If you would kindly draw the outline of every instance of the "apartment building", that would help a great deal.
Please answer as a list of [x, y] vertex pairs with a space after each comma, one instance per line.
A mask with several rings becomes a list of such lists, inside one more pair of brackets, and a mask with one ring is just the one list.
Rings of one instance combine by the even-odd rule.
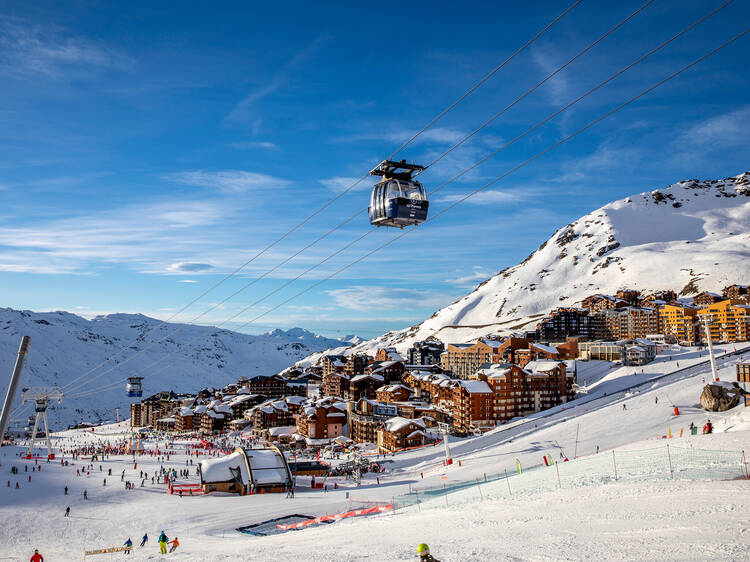
[[460, 379], [467, 379], [473, 375], [483, 363], [489, 363], [498, 362], [502, 354], [501, 350], [504, 340], [489, 338], [485, 337], [472, 344], [446, 344], [446, 350], [441, 357], [441, 365], [445, 371], [450, 371]]

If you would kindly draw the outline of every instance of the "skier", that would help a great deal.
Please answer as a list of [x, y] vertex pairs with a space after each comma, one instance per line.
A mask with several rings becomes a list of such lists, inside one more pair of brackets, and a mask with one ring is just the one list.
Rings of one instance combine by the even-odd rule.
[[709, 418], [703, 428], [703, 433], [706, 434], [711, 434], [713, 431], [713, 426]]
[[655, 404], [658, 404], [658, 396], [656, 396], [655, 399]]
[[169, 551], [171, 553], [175, 551], [176, 549], [180, 544], [177, 537], [174, 537], [176, 538], [168, 543], [169, 544], [173, 545], [172, 546]]
[[439, 562], [438, 560], [431, 556], [429, 548], [425, 543], [420, 543], [417, 548], [417, 552], [419, 556], [419, 560], [422, 562]]
[[628, 409], [626, 408], [626, 404], [623, 404], [623, 410], [624, 410]]
[[30, 558], [30, 562], [43, 562], [44, 560], [43, 556], [41, 555], [37, 549], [34, 550], [34, 555]]
[[142, 547], [146, 544], [148, 540], [148, 536], [146, 532], [142, 538], [142, 541], [140, 545], [140, 547]]
[[68, 488], [69, 487], [65, 486], [64, 491], [64, 495], [68, 495]]
[[124, 554], [131, 554], [132, 552], [132, 542], [130, 538], [129, 538], [125, 541], [124, 545], [126, 548], [124, 552]]
[[160, 553], [162, 554], [166, 554], [167, 552], [167, 544], [168, 538], [164, 532], [163, 530], [159, 536], [158, 541], [160, 549]]
[[68, 505], [66, 508], [64, 517], [69, 517], [70, 509], [70, 508]]

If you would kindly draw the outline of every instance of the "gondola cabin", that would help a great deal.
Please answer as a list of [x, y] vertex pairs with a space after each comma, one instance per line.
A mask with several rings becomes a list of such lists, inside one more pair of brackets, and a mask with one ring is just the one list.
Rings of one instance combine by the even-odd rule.
[[412, 174], [423, 171], [425, 167], [414, 164], [407, 164], [405, 160], [397, 162], [385, 160], [369, 173], [372, 175], [381, 176], [382, 180], [375, 184], [372, 190], [370, 205], [368, 209], [371, 224], [375, 226], [388, 226], [401, 228], [422, 223], [426, 220], [429, 204], [426, 192], [422, 184], [412, 178]]
[[126, 386], [127, 395], [130, 397], [142, 397], [143, 393], [142, 388], [142, 383], [143, 377], [129, 377]]

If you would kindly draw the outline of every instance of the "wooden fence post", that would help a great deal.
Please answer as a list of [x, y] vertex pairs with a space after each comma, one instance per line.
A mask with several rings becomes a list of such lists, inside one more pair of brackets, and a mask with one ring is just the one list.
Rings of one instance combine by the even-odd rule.
[[615, 452], [613, 448], [612, 453], [613, 460], [614, 472], [615, 479], [617, 482], [618, 478], [616, 464]]

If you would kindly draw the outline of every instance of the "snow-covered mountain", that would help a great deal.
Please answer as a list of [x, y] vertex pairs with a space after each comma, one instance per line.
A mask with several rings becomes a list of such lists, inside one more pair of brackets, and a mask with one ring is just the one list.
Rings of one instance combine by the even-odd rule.
[[[128, 417], [130, 399], [126, 395], [124, 378], [135, 375], [143, 376], [144, 396], [163, 390], [190, 392], [206, 387], [222, 386], [244, 376], [276, 373], [298, 360], [320, 350], [347, 345], [338, 340], [322, 337], [300, 328], [273, 331], [260, 335], [249, 335], [211, 327], [169, 323], [160, 326], [160, 321], [142, 315], [114, 314], [89, 320], [66, 312], [36, 312], [0, 309], [0, 385], [4, 396], [22, 335], [31, 336], [31, 346], [23, 371], [22, 386], [60, 386], [67, 394], [61, 406], [51, 405], [49, 412], [50, 422], [57, 426], [81, 420], [114, 419], [116, 407], [120, 407], [120, 417]], [[68, 387], [69, 383], [125, 347], [130, 348]]]
[[474, 291], [417, 325], [404, 330], [389, 333], [351, 348], [349, 352], [374, 350], [380, 347], [396, 346], [401, 352], [415, 342], [432, 335], [446, 342], [467, 342], [488, 334], [505, 334], [534, 327], [539, 318], [559, 306], [573, 306], [592, 293], [615, 293], [619, 288], [634, 288], [646, 292], [669, 288], [686, 297], [705, 290], [718, 292], [731, 283], [750, 284], [750, 171], [724, 180], [686, 180], [658, 190], [638, 194], [610, 203], [561, 228], [520, 264], [504, 269], [478, 286]]

